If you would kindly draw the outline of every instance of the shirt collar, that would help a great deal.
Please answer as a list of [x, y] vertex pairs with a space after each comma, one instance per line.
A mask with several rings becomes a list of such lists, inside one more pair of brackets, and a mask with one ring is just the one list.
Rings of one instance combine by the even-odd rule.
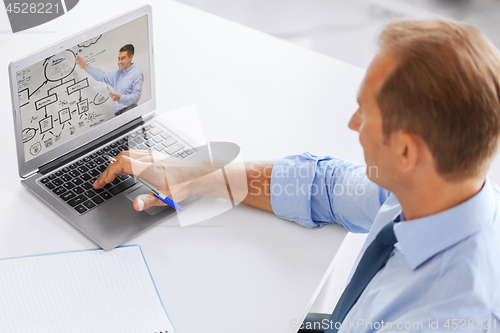
[[426, 260], [444, 250], [477, 232], [492, 219], [495, 207], [495, 200], [492, 186], [488, 178], [487, 178], [483, 187], [477, 194], [468, 200], [445, 211], [429, 216], [409, 221], [403, 221], [395, 225], [394, 230], [398, 242], [398, 246], [410, 267], [413, 271]]

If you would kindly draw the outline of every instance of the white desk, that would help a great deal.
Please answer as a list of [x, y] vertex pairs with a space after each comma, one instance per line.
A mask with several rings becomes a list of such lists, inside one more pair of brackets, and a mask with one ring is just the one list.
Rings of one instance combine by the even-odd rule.
[[[158, 0], [153, 2], [157, 82], [160, 108], [170, 110], [196, 103], [208, 141], [230, 141], [239, 144], [246, 160], [275, 158], [308, 150], [314, 153], [334, 153], [345, 158], [361, 162], [363, 157], [356, 134], [347, 129], [348, 119], [356, 107], [355, 96], [364, 71], [174, 2]], [[180, 228], [175, 218], [170, 218], [129, 242], [141, 246], [169, 315], [178, 333], [211, 332], [292, 332], [290, 320], [300, 321], [311, 305], [323, 282], [345, 233], [342, 227], [331, 225], [318, 230], [310, 230], [247, 206], [241, 205], [220, 216], [190, 227]], [[4, 162], [0, 168], [5, 178], [0, 194], [0, 258], [40, 253], [95, 248], [94, 244], [22, 186], [18, 180], [7, 71], [7, 66], [10, 61], [137, 6], [138, 2], [84, 0], [64, 16], [26, 33], [0, 36], [0, 92], [4, 106], [0, 132]]]
[[[163, 109], [171, 110], [196, 103], [208, 141], [232, 141], [241, 145], [245, 160], [275, 158], [308, 150], [318, 153], [337, 150], [339, 154], [362, 159], [355, 133], [348, 133], [346, 126], [349, 115], [355, 107], [355, 96], [362, 74], [360, 70], [213, 16], [174, 2], [153, 1], [153, 11], [158, 96], [166, 96], [157, 103]], [[332, 261], [346, 233], [342, 227], [333, 225], [317, 230], [310, 230], [251, 207], [241, 205], [219, 217], [182, 229], [175, 218], [170, 218], [129, 242], [141, 246], [169, 315], [177, 332], [292, 332], [290, 320], [300, 321], [307, 312], [332, 266]], [[3, 175], [8, 175], [1, 191], [0, 257], [7, 257], [97, 247], [93, 243], [21, 185], [18, 181], [7, 74], [7, 66], [10, 61], [109, 18], [139, 4], [114, 1], [99, 2], [100, 12], [94, 12], [96, 1], [87, 0], [79, 3], [70, 13], [35, 30], [39, 32], [2, 36], [7, 40], [0, 52], [0, 67], [4, 75], [0, 82], [0, 89], [5, 106], [0, 135], [4, 143], [5, 163], [1, 166]], [[341, 147], [349, 139], [356, 148]]]

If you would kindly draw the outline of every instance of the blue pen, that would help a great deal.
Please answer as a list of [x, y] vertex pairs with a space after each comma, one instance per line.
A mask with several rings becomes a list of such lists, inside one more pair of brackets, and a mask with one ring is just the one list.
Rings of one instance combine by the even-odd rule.
[[[176, 209], [177, 210], [181, 211], [183, 210], [179, 204], [178, 204], [173, 200], [169, 197], [163, 194], [150, 184], [144, 180], [143, 180], [138, 177], [135, 178], [140, 182], [152, 192], [154, 196], [164, 203], [171, 207]], [[112, 163], [116, 162], [116, 159], [108, 155], [104, 156]]]

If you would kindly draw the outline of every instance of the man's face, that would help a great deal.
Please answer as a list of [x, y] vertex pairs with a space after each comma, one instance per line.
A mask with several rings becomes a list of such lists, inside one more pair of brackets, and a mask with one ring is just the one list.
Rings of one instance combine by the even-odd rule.
[[119, 70], [125, 71], [126, 70], [131, 66], [132, 62], [133, 55], [128, 56], [128, 52], [124, 51], [126, 52], [120, 52], [118, 58], [118, 62]]
[[397, 64], [396, 60], [387, 56], [377, 55], [372, 62], [367, 72], [359, 92], [358, 101], [359, 107], [352, 117], [349, 123], [349, 128], [358, 132], [360, 142], [364, 150], [364, 154], [367, 167], [367, 174], [369, 179], [386, 189], [395, 176], [396, 168], [395, 149], [391, 149], [391, 140], [384, 139], [382, 123], [382, 115], [376, 101], [378, 93], [386, 79], [395, 68]]

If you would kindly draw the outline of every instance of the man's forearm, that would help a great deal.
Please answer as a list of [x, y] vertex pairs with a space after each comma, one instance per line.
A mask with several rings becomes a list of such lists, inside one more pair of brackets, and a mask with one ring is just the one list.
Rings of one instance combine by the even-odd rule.
[[[243, 165], [229, 165], [224, 167], [225, 178], [220, 170], [216, 171], [199, 178], [192, 181], [188, 187], [189, 195], [196, 195], [226, 198], [236, 200], [255, 207], [272, 212], [270, 197], [270, 186], [272, 169], [274, 161], [260, 161], [258, 162], [250, 162]], [[220, 186], [221, 182], [227, 180], [229, 184], [225, 186]]]
[[121, 94], [120, 99], [119, 98], [120, 103], [125, 104], [129, 106], [135, 104], [137, 104], [140, 98], [140, 94], [134, 93], [130, 94]]
[[265, 210], [272, 212], [270, 197], [270, 191], [271, 175], [274, 161], [261, 161], [257, 162], [246, 163], [246, 175], [248, 187], [248, 193], [246, 197], [243, 201], [243, 203]]

